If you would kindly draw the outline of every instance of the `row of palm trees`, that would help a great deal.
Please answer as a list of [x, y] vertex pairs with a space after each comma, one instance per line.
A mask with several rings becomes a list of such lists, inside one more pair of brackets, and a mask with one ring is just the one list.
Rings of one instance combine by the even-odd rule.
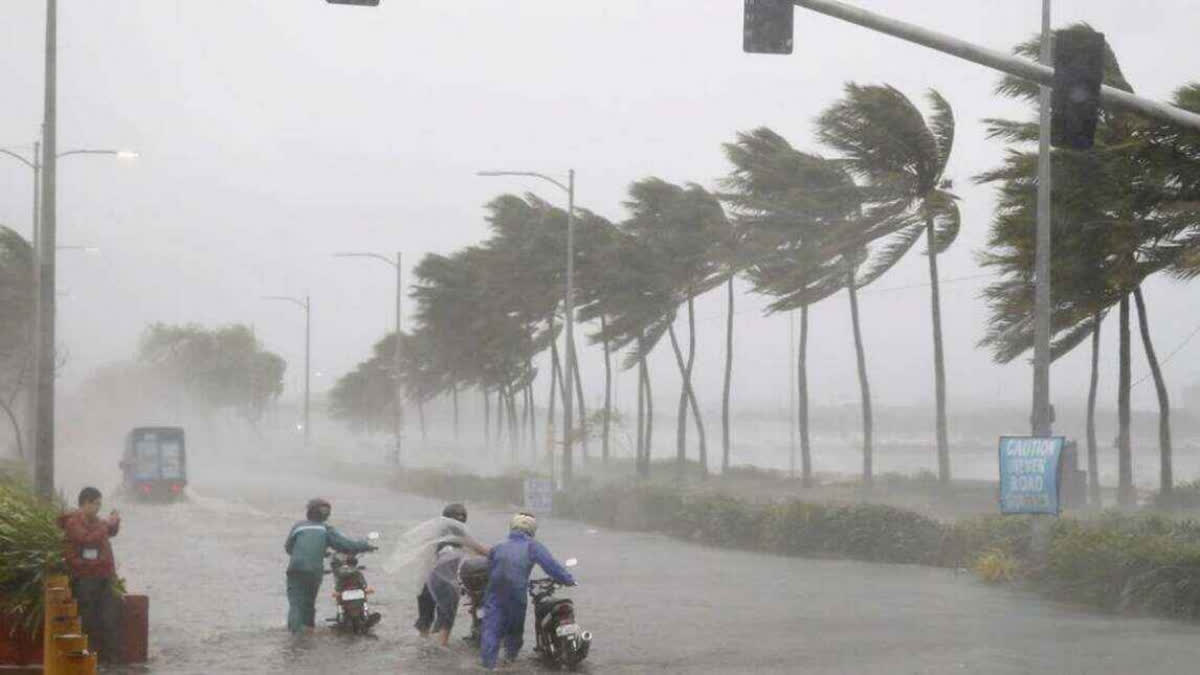
[[[577, 210], [577, 319], [588, 327], [587, 340], [604, 352], [604, 408], [592, 417], [598, 425], [576, 438], [586, 456], [592, 432], [600, 440], [602, 458], [609, 458], [613, 361], [637, 372], [636, 458], [639, 474], [648, 474], [654, 430], [653, 389], [646, 359], [665, 340], [681, 377], [675, 434], [678, 475], [683, 476], [690, 426], [696, 430], [697, 462], [708, 472], [708, 437], [692, 379], [696, 356], [695, 299], [723, 288], [727, 305], [721, 439], [721, 469], [728, 469], [735, 278], [770, 299], [767, 312], [799, 312], [796, 383], [802, 481], [813, 482], [806, 361], [810, 306], [847, 290], [861, 396], [864, 485], [873, 482], [873, 425], [868, 368], [857, 295], [917, 248], [924, 251], [929, 269], [938, 477], [943, 484], [951, 479], [937, 258], [956, 240], [962, 217], [946, 171], [956, 137], [952, 106], [935, 90], [926, 94], [927, 114], [893, 86], [847, 84], [844, 95], [817, 118], [813, 135], [828, 155], [800, 150], [768, 127], [742, 132], [722, 148], [732, 167], [712, 191], [694, 183], [678, 185], [650, 176], [629, 188], [626, 219], [615, 223], [587, 210]], [[1130, 308], [1134, 303], [1159, 398], [1163, 491], [1172, 486], [1168, 392], [1151, 343], [1141, 283], [1158, 271], [1188, 279], [1200, 270], [1200, 136], [1119, 111], [1104, 109], [1093, 151], [1053, 151], [1054, 305], [1055, 359], [1091, 338], [1093, 371], [1088, 399], [1088, 456], [1092, 493], [1098, 496], [1095, 420], [1100, 326], [1109, 309], [1119, 307], [1119, 495], [1123, 504], [1133, 499], [1129, 438]], [[534, 411], [535, 358], [549, 351], [547, 430], [553, 422], [557, 397], [575, 396], [585, 418], [583, 388], [576, 365], [574, 393], [565, 391], [559, 347], [566, 213], [533, 196], [500, 195], [486, 206], [490, 238], [449, 255], [429, 255], [415, 268], [418, 329], [406, 339], [403, 381], [416, 404], [446, 393], [454, 399], [466, 388], [483, 392], [487, 434], [508, 432], [510, 446], [537, 448]], [[1034, 225], [1036, 214], [1036, 122], [987, 119], [990, 134], [1009, 146], [1001, 165], [975, 179], [997, 187], [999, 200], [982, 262], [1000, 277], [984, 291], [992, 315], [983, 341], [999, 362], [1009, 362], [1032, 348]], [[365, 425], [386, 421], [391, 405], [390, 341], [383, 341], [373, 357], [339, 382], [333, 396], [336, 414]], [[1004, 78], [998, 93], [1035, 103], [1038, 88], [1015, 78]], [[1179, 90], [1175, 103], [1200, 111], [1200, 84]], [[1130, 90], [1110, 51], [1106, 82]], [[1034, 39], [1016, 50], [1029, 56], [1038, 48]], [[682, 317], [688, 335], [675, 327]]]
[[[681, 377], [675, 431], [677, 468], [681, 476], [687, 459], [689, 427], [695, 428], [698, 464], [708, 472], [708, 434], [692, 380], [696, 355], [695, 300], [704, 294], [723, 288], [727, 303], [721, 446], [721, 469], [729, 469], [731, 439], [729, 414], [736, 278], [748, 280], [754, 291], [771, 298], [767, 312], [800, 312], [797, 379], [802, 481], [812, 483], [806, 366], [810, 306], [846, 289], [852, 318], [863, 412], [863, 476], [871, 483], [873, 447], [870, 387], [856, 292], [879, 279], [923, 239], [930, 259], [939, 475], [944, 482], [950, 478], [936, 257], [954, 241], [961, 223], [957, 201], [944, 177], [954, 140], [954, 118], [949, 104], [936, 91], [928, 94], [929, 117], [894, 87], [852, 85], [817, 121], [816, 136], [836, 157], [801, 151], [768, 127], [740, 133], [723, 148], [732, 168], [714, 192], [694, 183], [679, 185], [652, 176], [632, 183], [626, 201], [627, 217], [618, 224], [582, 208], [577, 213], [577, 319], [588, 327], [586, 339], [602, 350], [605, 364], [604, 409], [596, 416], [602, 458], [609, 458], [613, 359], [621, 354], [620, 367], [637, 370], [636, 463], [640, 474], [649, 473], [654, 430], [653, 389], [646, 358], [665, 341]], [[414, 269], [417, 330], [404, 338], [424, 347], [406, 351], [404, 381], [414, 402], [473, 388], [483, 393], [489, 435], [507, 427], [511, 447], [536, 446], [533, 414], [534, 358], [549, 351], [548, 412], [552, 421], [557, 397], [575, 396], [585, 418], [583, 387], [576, 371], [576, 392], [564, 391], [559, 347], [566, 213], [534, 196], [501, 195], [486, 205], [489, 239], [449, 255], [429, 255]], [[374, 356], [340, 381], [333, 393], [334, 413], [357, 424], [383, 424], [390, 409], [389, 340], [377, 344]], [[578, 437], [586, 456], [591, 433]]]

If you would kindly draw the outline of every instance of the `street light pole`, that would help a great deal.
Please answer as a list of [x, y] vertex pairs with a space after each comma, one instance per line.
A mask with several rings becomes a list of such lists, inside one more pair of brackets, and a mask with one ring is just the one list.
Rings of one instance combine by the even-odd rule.
[[303, 300], [288, 296], [263, 296], [264, 300], [284, 301], [297, 305], [305, 311], [305, 384], [304, 407], [304, 444], [307, 449], [310, 445], [311, 436], [310, 411], [311, 349], [311, 305], [310, 296], [306, 295]]
[[568, 172], [568, 181], [566, 185], [554, 178], [537, 172], [519, 171], [478, 171], [477, 176], [516, 176], [533, 177], [549, 182], [567, 193], [568, 199], [567, 219], [566, 276], [564, 305], [565, 313], [566, 353], [564, 390], [563, 469], [563, 484], [571, 482], [573, 469], [572, 455], [573, 417], [573, 394], [575, 354], [575, 347], [573, 338], [574, 310], [573, 288], [574, 254], [574, 200], [575, 172], [571, 168]]
[[352, 253], [336, 253], [334, 257], [364, 257], [378, 259], [394, 267], [396, 272], [395, 317], [395, 339], [393, 357], [394, 414], [393, 418], [394, 448], [393, 460], [395, 464], [400, 465], [404, 422], [403, 391], [401, 376], [402, 366], [402, 301], [403, 293], [402, 252], [397, 252], [394, 262], [381, 254], [365, 252], [354, 252]]
[[[1039, 98], [1040, 114], [1035, 269], [1033, 396], [1031, 422], [1033, 436], [1048, 437], [1052, 431], [1052, 421], [1050, 411], [1050, 377], [1051, 290], [1050, 271], [1051, 229], [1051, 161], [1050, 138], [1051, 116], [1051, 87], [1041, 84]], [[1052, 62], [1051, 0], [1042, 0], [1042, 31], [1040, 53], [1041, 64], [1049, 66]]]
[[37, 493], [48, 500], [54, 494], [54, 421], [55, 417], [54, 378], [55, 311], [56, 181], [56, 102], [57, 0], [47, 0], [43, 140], [41, 221], [39, 225], [38, 248], [36, 255], [39, 272], [37, 319], [40, 339], [36, 349], [37, 382], [36, 403], [36, 442], [34, 450], [34, 482]]

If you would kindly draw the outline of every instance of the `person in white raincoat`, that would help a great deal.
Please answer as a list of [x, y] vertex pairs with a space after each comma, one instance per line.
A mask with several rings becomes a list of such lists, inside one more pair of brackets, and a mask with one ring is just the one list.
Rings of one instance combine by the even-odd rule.
[[458, 567], [469, 551], [486, 557], [490, 550], [471, 536], [466, 526], [467, 511], [461, 503], [447, 505], [441, 517], [426, 521], [410, 530], [402, 537], [400, 545], [387, 566], [389, 572], [411, 571], [416, 573], [421, 585], [421, 590], [418, 596], [418, 618], [414, 626], [424, 638], [431, 632], [437, 634], [442, 645], [447, 645], [457, 611], [459, 596]]

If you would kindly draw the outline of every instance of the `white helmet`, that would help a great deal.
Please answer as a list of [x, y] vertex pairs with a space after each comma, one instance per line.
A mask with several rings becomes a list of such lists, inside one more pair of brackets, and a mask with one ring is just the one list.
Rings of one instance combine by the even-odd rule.
[[510, 530], [523, 532], [532, 537], [536, 535], [537, 525], [536, 517], [532, 514], [525, 512], [521, 512], [514, 515], [510, 522]]

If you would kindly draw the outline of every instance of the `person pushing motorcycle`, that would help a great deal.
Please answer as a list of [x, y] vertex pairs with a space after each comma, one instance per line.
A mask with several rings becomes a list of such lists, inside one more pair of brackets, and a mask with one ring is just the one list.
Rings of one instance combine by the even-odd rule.
[[433, 566], [425, 579], [418, 597], [418, 619], [414, 626], [423, 637], [428, 637], [431, 632], [438, 635], [441, 646], [447, 646], [457, 611], [460, 589], [457, 582], [457, 570], [466, 550], [484, 556], [489, 555], [490, 549], [482, 545], [471, 536], [466, 527], [468, 516], [465, 506], [459, 502], [445, 506], [437, 534], [439, 543], [435, 546]]
[[553, 579], [565, 585], [574, 586], [576, 582], [568, 570], [553, 557], [546, 547], [534, 539], [538, 524], [534, 515], [522, 512], [513, 516], [510, 522], [510, 533], [507, 539], [493, 547], [489, 555], [489, 579], [483, 603], [484, 618], [481, 645], [482, 665], [489, 670], [495, 668], [502, 640], [507, 660], [514, 660], [522, 647], [527, 605], [526, 592], [530, 575], [536, 563]]
[[286, 585], [289, 608], [287, 622], [289, 631], [295, 633], [313, 629], [315, 624], [315, 602], [323, 577], [324, 556], [328, 547], [343, 553], [357, 553], [378, 550], [366, 540], [355, 540], [347, 538], [326, 522], [331, 514], [331, 505], [326, 499], [314, 498], [306, 505], [306, 519], [298, 522], [289, 531], [284, 548], [290, 557], [286, 575]]

